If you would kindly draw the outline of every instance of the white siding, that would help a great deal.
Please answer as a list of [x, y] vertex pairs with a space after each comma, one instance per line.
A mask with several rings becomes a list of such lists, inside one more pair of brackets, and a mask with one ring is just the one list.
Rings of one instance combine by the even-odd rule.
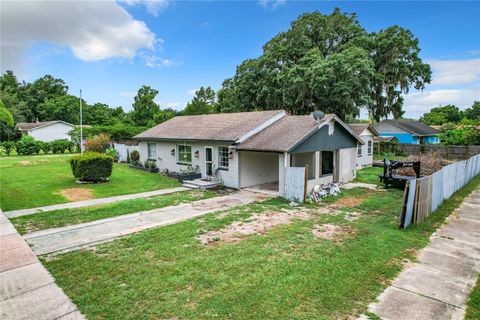
[[340, 149], [338, 153], [339, 159], [338, 163], [339, 165], [338, 173], [339, 175], [338, 181], [344, 183], [351, 181], [355, 177], [356, 173], [355, 164], [356, 162], [357, 148], [351, 148], [347, 149]]
[[[213, 148], [213, 158], [214, 170], [218, 168], [218, 147], [221, 146], [229, 146], [228, 145], [217, 142], [192, 143], [180, 141], [178, 142], [156, 142], [157, 165], [160, 170], [167, 169], [172, 172], [180, 172], [181, 169], [187, 169], [187, 165], [177, 163], [177, 145], [183, 145], [183, 144], [192, 146], [192, 166], [194, 167], [199, 166], [202, 177], [206, 177], [205, 158], [205, 147], [208, 146]], [[230, 148], [233, 158], [229, 160], [229, 166], [228, 170], [219, 170], [219, 174], [225, 186], [233, 188], [238, 188], [238, 154], [235, 149]], [[148, 158], [147, 147], [147, 141], [143, 141], [139, 143], [140, 162], [144, 162]], [[194, 156], [198, 150], [198, 158]], [[174, 155], [171, 154], [174, 149]]]
[[[362, 146], [362, 156], [358, 156], [357, 152], [355, 153], [356, 159], [356, 166], [357, 168], [361, 168], [365, 167], [372, 166], [373, 162], [373, 134], [370, 130], [366, 129], [367, 130], [364, 130], [360, 136], [361, 140], [365, 143]], [[369, 140], [371, 143], [371, 152], [369, 155], [368, 150], [368, 144]]]
[[240, 157], [240, 187], [242, 188], [277, 181], [279, 180], [279, 162], [277, 153], [257, 152], [240, 151], [239, 153]]
[[66, 139], [70, 141], [71, 137], [67, 134], [73, 129], [73, 126], [67, 125], [63, 123], [55, 123], [50, 125], [33, 130], [28, 130], [28, 135], [32, 136], [36, 140], [48, 142], [60, 139]]

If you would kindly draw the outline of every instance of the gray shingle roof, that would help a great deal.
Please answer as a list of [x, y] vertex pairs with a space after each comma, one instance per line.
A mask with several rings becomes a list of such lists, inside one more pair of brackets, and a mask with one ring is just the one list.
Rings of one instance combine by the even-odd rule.
[[424, 136], [440, 134], [442, 132], [429, 126], [421, 122], [412, 120], [396, 120], [386, 119], [388, 120], [384, 120], [380, 123], [384, 122], [389, 123], [393, 125], [403, 129], [415, 135], [420, 136]]
[[374, 127], [368, 123], [350, 123], [352, 124], [348, 124], [348, 125], [356, 135], [360, 135], [364, 130], [368, 128], [368, 129], [372, 131], [374, 135], [378, 135], [378, 133]]
[[17, 123], [16, 126], [19, 130], [30, 130], [35, 129], [39, 127], [45, 126], [51, 124], [61, 122], [70, 125], [72, 124], [70, 124], [60, 120], [56, 120], [54, 121], [39, 122], [27, 123]]
[[333, 114], [328, 114], [318, 123], [311, 115], [299, 116], [292, 116], [288, 115], [268, 127], [241, 144], [237, 145], [237, 150], [255, 150], [279, 152], [284, 152], [289, 150], [311, 133], [319, 127], [319, 123], [329, 122], [334, 116]]
[[276, 115], [285, 112], [282, 110], [274, 110], [270, 111], [213, 114], [190, 116], [178, 116], [160, 124], [135, 136], [134, 139], [171, 140], [202, 140], [225, 141], [235, 141], [252, 130]]

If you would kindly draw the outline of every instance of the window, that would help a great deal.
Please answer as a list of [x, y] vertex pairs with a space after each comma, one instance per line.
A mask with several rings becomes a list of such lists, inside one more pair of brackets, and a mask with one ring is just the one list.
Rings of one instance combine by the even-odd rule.
[[188, 145], [178, 145], [178, 155], [177, 162], [181, 164], [191, 164], [192, 160], [192, 147]]
[[357, 144], [357, 156], [360, 157], [362, 156], [362, 145], [358, 143]]
[[333, 160], [333, 151], [322, 151], [321, 154], [321, 174], [322, 176], [325, 175], [333, 174], [334, 161]]
[[228, 147], [218, 147], [218, 153], [219, 169], [228, 169], [229, 163], [229, 152]]
[[156, 144], [154, 143], [148, 143], [147, 145], [148, 159], [151, 160], [156, 160]]
[[372, 155], [372, 142], [370, 139], [368, 142], [368, 155]]

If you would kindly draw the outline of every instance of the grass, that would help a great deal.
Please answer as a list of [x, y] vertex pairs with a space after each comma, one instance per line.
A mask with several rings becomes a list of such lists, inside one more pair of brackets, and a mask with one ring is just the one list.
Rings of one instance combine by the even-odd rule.
[[44, 212], [10, 219], [20, 234], [24, 234], [35, 231], [98, 220], [136, 212], [143, 211], [170, 206], [193, 201], [210, 198], [218, 195], [218, 193], [213, 191], [185, 191], [148, 198], [144, 198], [121, 201], [115, 203], [96, 206], [72, 209], [67, 209]]
[[465, 320], [476, 320], [480, 319], [480, 276], [477, 280], [477, 282], [476, 286], [473, 290], [467, 303], [467, 308], [466, 313]]
[[71, 172], [68, 155], [41, 155], [37, 156], [0, 157], [0, 203], [2, 210], [7, 211], [19, 209], [36, 207], [69, 202], [66, 198], [59, 193], [62, 189], [75, 188], [87, 188], [92, 190], [94, 198], [98, 198], [126, 194], [149, 191], [166, 188], [178, 187], [180, 184], [174, 179], [129, 168], [127, 164], [114, 164], [113, 172], [109, 182], [105, 183], [86, 185], [77, 184]]
[[[440, 224], [480, 182], [479, 176], [464, 188], [456, 193], [422, 224], [403, 230], [398, 229], [398, 215], [403, 192], [393, 189], [383, 192], [352, 190], [350, 195], [361, 194], [367, 198], [355, 208], [344, 208], [339, 215], [316, 214], [312, 207], [304, 208], [312, 212], [313, 218], [275, 227], [264, 234], [250, 236], [235, 244], [218, 243], [212, 246], [202, 246], [196, 237], [207, 230], [217, 230], [237, 221], [246, 221], [254, 213], [275, 211], [290, 206], [282, 199], [274, 199], [229, 210], [227, 215], [215, 213], [169, 226], [149, 230], [99, 246], [94, 250], [77, 251], [42, 260], [57, 282], [88, 318], [103, 319], [247, 319], [343, 319], [366, 312], [368, 304], [373, 301], [402, 269], [402, 259], [414, 259], [414, 252], [428, 244], [429, 236]], [[311, 231], [314, 224], [330, 223], [347, 226], [354, 230], [353, 238], [340, 241], [323, 240], [314, 238]], [[343, 215], [350, 211], [361, 212], [360, 219], [348, 222]]]
[[356, 177], [353, 182], [358, 182], [374, 184], [380, 185], [379, 175], [383, 173], [383, 168], [381, 167], [375, 167], [370, 167], [364, 168], [362, 169], [357, 171], [356, 176]]

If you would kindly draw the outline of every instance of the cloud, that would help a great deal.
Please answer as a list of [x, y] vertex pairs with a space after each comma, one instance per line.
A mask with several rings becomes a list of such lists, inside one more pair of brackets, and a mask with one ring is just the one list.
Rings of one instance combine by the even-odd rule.
[[433, 73], [431, 85], [442, 86], [453, 86], [477, 83], [480, 81], [480, 59], [453, 60], [430, 60], [427, 62], [431, 65]]
[[148, 13], [156, 17], [158, 16], [160, 12], [169, 6], [169, 1], [167, 0], [146, 0], [148, 1], [142, 0], [123, 0], [122, 2], [126, 3], [129, 6], [136, 6], [141, 5], [145, 7]]
[[194, 96], [196, 92], [198, 89], [189, 89], [187, 92], [188, 95]]
[[412, 117], [417, 118], [430, 111], [434, 107], [451, 104], [455, 105], [461, 109], [464, 109], [471, 106], [475, 100], [480, 100], [480, 86], [475, 86], [477, 87], [462, 89], [450, 89], [428, 90], [421, 92], [415, 92], [405, 95], [404, 108], [407, 117]]
[[146, 25], [143, 21], [136, 20], [121, 6], [113, 0], [105, 0], [101, 1], [54, 1], [50, 2], [42, 1], [2, 1], [1, 20], [1, 46], [2, 70], [21, 68], [25, 62], [24, 52], [31, 46], [37, 43], [46, 43], [70, 50], [74, 56], [84, 61], [95, 61], [113, 58], [124, 58], [131, 59], [141, 50], [154, 50], [159, 41], [156, 36]]
[[168, 108], [176, 109], [184, 105], [185, 104], [183, 104], [179, 102], [170, 102], [165, 104], [165, 106]]
[[132, 92], [124, 91], [119, 93], [121, 94], [119, 95], [130, 98], [134, 98], [136, 96], [137, 92]]
[[170, 67], [174, 66], [179, 64], [180, 63], [171, 60], [162, 58], [158, 56], [151, 54], [143, 54], [141, 55], [145, 63], [145, 65], [151, 68]]
[[286, 3], [286, 0], [258, 0], [258, 2], [257, 3], [265, 9], [268, 10], [272, 11], [276, 9], [278, 7]]

